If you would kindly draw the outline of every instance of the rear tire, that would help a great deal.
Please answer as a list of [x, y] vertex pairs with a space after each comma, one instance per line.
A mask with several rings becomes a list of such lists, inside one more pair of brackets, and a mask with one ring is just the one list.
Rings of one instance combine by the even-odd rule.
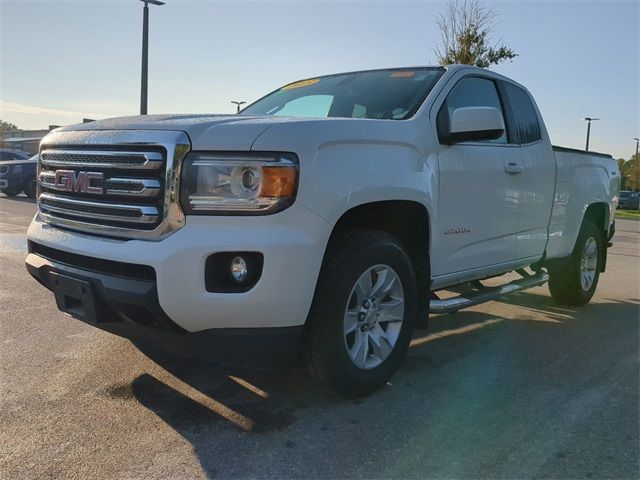
[[549, 286], [550, 292], [555, 302], [562, 305], [577, 306], [583, 305], [589, 302], [593, 296], [597, 287], [603, 259], [603, 234], [592, 221], [585, 219], [581, 227], [573, 252], [569, 257], [556, 261], [549, 265]]
[[347, 397], [356, 397], [365, 395], [385, 385], [401, 363], [409, 344], [418, 309], [416, 280], [411, 261], [398, 239], [384, 232], [352, 229], [331, 243], [325, 256], [313, 302], [304, 330], [304, 357], [309, 370], [323, 388]]

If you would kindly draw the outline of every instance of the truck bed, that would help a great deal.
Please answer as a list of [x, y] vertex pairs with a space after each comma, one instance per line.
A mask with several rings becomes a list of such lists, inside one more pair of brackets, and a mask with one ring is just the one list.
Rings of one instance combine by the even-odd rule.
[[570, 254], [579, 231], [583, 215], [589, 205], [593, 203], [599, 203], [605, 207], [604, 218], [604, 224], [600, 226], [604, 231], [608, 231], [613, 220], [613, 213], [617, 204], [617, 198], [620, 180], [616, 161], [612, 155], [557, 146], [553, 146], [556, 162], [556, 187], [552, 212], [549, 228], [549, 240], [547, 246], [547, 258], [561, 258]]

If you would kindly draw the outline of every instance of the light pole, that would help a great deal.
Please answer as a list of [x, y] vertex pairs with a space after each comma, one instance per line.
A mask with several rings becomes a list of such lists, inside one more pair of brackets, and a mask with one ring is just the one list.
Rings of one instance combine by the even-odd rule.
[[247, 102], [243, 101], [232, 101], [229, 103], [235, 104], [237, 106], [237, 110], [236, 113], [238, 113], [240, 111], [241, 105], [245, 104]]
[[148, 79], [148, 40], [149, 4], [157, 5], [159, 6], [164, 5], [164, 2], [157, 0], [139, 0], [144, 3], [143, 14], [143, 26], [142, 49], [141, 87], [140, 110], [141, 115], [147, 115], [147, 101]]
[[586, 144], [585, 151], [589, 151], [590, 132], [591, 126], [591, 122], [599, 120], [599, 118], [585, 117], [584, 120], [588, 122], [587, 129], [586, 140]]
[[[636, 140], [636, 151], [634, 159], [636, 166], [636, 173], [637, 179], [636, 177], [637, 182], [636, 186], [637, 190], [640, 190], [640, 163], [639, 150], [640, 138], [634, 136], [634, 140]], [[640, 210], [640, 206], [639, 204], [639, 208]]]

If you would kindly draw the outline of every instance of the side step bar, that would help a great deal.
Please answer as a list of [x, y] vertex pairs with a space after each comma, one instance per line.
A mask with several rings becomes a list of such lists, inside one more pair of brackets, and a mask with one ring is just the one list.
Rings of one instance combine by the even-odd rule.
[[534, 275], [530, 275], [520, 270], [517, 272], [524, 277], [522, 279], [516, 280], [501, 286], [493, 287], [485, 287], [479, 282], [472, 283], [479, 290], [469, 293], [447, 299], [432, 298], [430, 301], [430, 314], [438, 314], [453, 313], [462, 309], [490, 301], [494, 301], [499, 299], [503, 296], [545, 284], [549, 278], [548, 274], [544, 271]]

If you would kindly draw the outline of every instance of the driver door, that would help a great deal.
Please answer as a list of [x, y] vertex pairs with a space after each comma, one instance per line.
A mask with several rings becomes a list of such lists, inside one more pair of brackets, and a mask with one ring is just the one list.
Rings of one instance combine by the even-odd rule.
[[499, 138], [493, 140], [467, 141], [451, 144], [443, 144], [442, 133], [449, 128], [449, 118], [455, 109], [463, 107], [492, 107], [498, 109], [504, 118], [504, 110], [496, 82], [491, 78], [473, 75], [464, 77], [457, 82], [439, 108], [437, 119], [440, 141], [438, 159], [439, 170], [438, 231], [432, 232], [433, 252], [431, 259], [434, 276], [454, 274], [476, 269], [482, 270], [514, 261], [516, 257], [516, 240], [520, 222], [520, 194], [513, 177], [505, 171], [507, 165], [519, 163], [519, 149], [508, 143], [506, 132]]

